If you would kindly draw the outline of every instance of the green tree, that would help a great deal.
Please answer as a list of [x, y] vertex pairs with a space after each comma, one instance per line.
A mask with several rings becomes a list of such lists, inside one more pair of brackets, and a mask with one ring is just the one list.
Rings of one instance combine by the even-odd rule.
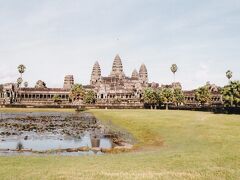
[[75, 84], [70, 91], [70, 95], [69, 96], [72, 101], [79, 100], [84, 100], [86, 93], [86, 92], [82, 85], [80, 84]]
[[144, 91], [143, 97], [144, 103], [145, 103], [151, 106], [151, 109], [153, 109], [153, 107], [156, 107], [156, 103], [158, 102], [157, 99], [157, 95], [156, 91], [152, 88], [146, 88]]
[[173, 103], [174, 103], [178, 106], [180, 105], [178, 104], [184, 103], [184, 99], [185, 99], [183, 92], [180, 88], [175, 88], [173, 92]]
[[174, 98], [173, 89], [171, 88], [163, 88], [162, 94], [164, 102], [166, 105], [166, 110], [168, 110], [168, 108], [169, 104], [173, 102], [173, 96]]
[[240, 106], [240, 81], [231, 81], [229, 85], [225, 86], [224, 87], [221, 92], [223, 97], [224, 105], [227, 106], [236, 106], [236, 107]]
[[47, 86], [45, 82], [41, 80], [38, 80], [36, 83], [35, 88], [41, 88], [39, 89], [47, 88]]
[[211, 100], [211, 93], [208, 85], [205, 85], [205, 86], [198, 88], [195, 92], [195, 97], [196, 101], [200, 103], [201, 105], [205, 105], [205, 104], [210, 102]]
[[115, 104], [119, 104], [123, 101], [119, 98], [114, 98], [113, 103]]
[[165, 88], [158, 88], [156, 91], [156, 97], [158, 105], [161, 106], [161, 104], [164, 104], [165, 98], [164, 100], [163, 89]]
[[60, 104], [62, 101], [61, 97], [58, 95], [54, 95], [52, 99], [54, 102]]
[[96, 93], [92, 90], [88, 91], [87, 91], [84, 98], [84, 102], [88, 104], [94, 104], [96, 101]]

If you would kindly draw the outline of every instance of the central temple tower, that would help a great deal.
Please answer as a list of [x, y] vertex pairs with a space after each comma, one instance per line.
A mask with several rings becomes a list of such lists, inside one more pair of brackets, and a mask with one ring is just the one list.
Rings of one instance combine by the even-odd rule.
[[124, 77], [125, 77], [125, 75], [123, 71], [123, 67], [121, 59], [119, 55], [117, 54], [114, 60], [112, 67], [112, 71], [110, 75], [110, 77], [115, 77], [121, 79]]

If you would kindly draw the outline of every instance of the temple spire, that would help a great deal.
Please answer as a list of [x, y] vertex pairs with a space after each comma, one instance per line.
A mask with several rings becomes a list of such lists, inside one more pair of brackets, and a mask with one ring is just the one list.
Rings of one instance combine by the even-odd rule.
[[137, 70], [135, 68], [134, 71], [132, 73], [132, 78], [139, 78], [139, 74]]
[[149, 83], [148, 82], [148, 72], [146, 67], [145, 64], [142, 64], [139, 71], [139, 76], [143, 84]]
[[121, 78], [125, 76], [123, 71], [123, 67], [121, 59], [119, 55], [117, 54], [114, 59], [112, 67], [112, 71], [110, 76], [114, 77]]
[[93, 85], [95, 85], [101, 78], [101, 69], [99, 64], [98, 61], [96, 61], [93, 67], [92, 71], [90, 84]]

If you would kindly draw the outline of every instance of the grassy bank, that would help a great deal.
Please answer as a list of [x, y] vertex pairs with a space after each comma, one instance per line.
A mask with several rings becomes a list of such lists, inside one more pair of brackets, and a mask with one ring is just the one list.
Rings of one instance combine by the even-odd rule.
[[[135, 146], [137, 150], [131, 153], [117, 154], [113, 155], [109, 154], [101, 156], [69, 157], [50, 156], [40, 157], [33, 156], [29, 157], [0, 157], [0, 173], [1, 179], [94, 179], [148, 179], [146, 178], [161, 179], [238, 179], [240, 176], [240, 116], [234, 115], [217, 115], [209, 113], [199, 112], [177, 111], [127, 110], [91, 110], [98, 118], [104, 121], [110, 121], [121, 128], [131, 132], [137, 141]], [[71, 110], [60, 110], [63, 111], [73, 111]], [[8, 109], [8, 112], [12, 111]]]

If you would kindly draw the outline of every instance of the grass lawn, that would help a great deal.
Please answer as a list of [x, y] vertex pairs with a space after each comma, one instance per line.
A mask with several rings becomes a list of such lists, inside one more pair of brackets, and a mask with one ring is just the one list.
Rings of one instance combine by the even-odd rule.
[[[172, 179], [240, 179], [240, 115], [219, 115], [202, 112], [176, 111], [135, 110], [90, 110], [100, 119], [104, 121], [109, 121], [133, 134], [137, 141], [135, 146], [136, 150], [130, 153], [116, 154], [108, 154], [100, 156], [68, 157], [51, 156], [9, 157], [0, 157], [0, 179]], [[32, 109], [7, 109], [0, 109], [0, 112], [32, 111]], [[60, 110], [70, 112], [73, 110]], [[38, 112], [38, 109], [33, 110]]]

